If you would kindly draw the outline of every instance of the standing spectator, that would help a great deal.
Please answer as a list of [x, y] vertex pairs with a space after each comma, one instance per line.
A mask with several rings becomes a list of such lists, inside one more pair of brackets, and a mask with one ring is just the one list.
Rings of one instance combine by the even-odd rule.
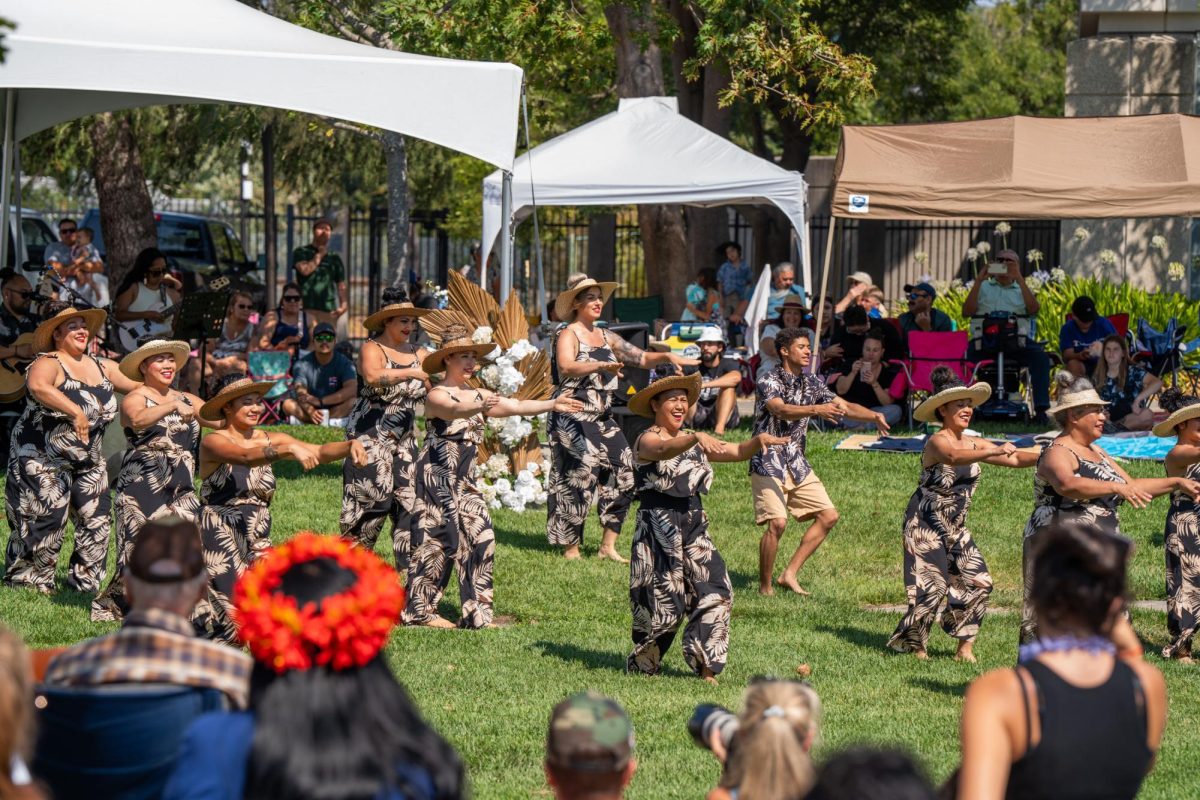
[[1041, 307], [1021, 272], [1020, 259], [1017, 253], [1009, 248], [997, 253], [998, 263], [1006, 266], [1007, 272], [992, 274], [987, 264], [981, 269], [962, 306], [962, 314], [970, 319], [971, 341], [967, 358], [973, 362], [989, 358], [993, 355], [979, 350], [983, 319], [976, 319], [994, 312], [1007, 312], [1017, 317], [1016, 322], [1021, 348], [1013, 355], [1013, 359], [1029, 368], [1035, 409], [1034, 423], [1038, 425], [1050, 424], [1045, 412], [1050, 406], [1049, 394], [1050, 364], [1042, 345], [1033, 338], [1033, 321]]
[[96, 307], [104, 307], [109, 305], [110, 299], [108, 280], [104, 274], [105, 266], [98, 250], [93, 244], [94, 231], [87, 226], [77, 229], [74, 245], [71, 250], [72, 265], [74, 272], [74, 287], [85, 301]]
[[1154, 423], [1154, 415], [1149, 407], [1151, 398], [1163, 388], [1162, 380], [1130, 360], [1126, 338], [1113, 334], [1100, 341], [1102, 358], [1098, 361], [1091, 379], [1102, 399], [1110, 404], [1105, 429], [1109, 432], [1150, 430]]
[[[30, 312], [32, 290], [29, 281], [12, 269], [0, 270], [0, 359], [16, 358], [30, 361], [34, 355], [31, 344], [14, 344], [22, 334], [32, 335], [40, 320]], [[21, 398], [9, 403], [0, 403], [0, 456], [8, 453], [12, 428], [25, 406], [25, 399]]]
[[699, 430], [713, 430], [716, 435], [723, 435], [728, 428], [736, 427], [741, 422], [737, 406], [737, 389], [741, 381], [741, 371], [736, 361], [724, 357], [726, 342], [719, 328], [707, 327], [697, 341], [701, 354], [699, 367], [684, 369], [685, 375], [698, 371], [702, 378], [701, 390], [696, 403], [689, 410], [685, 424]]
[[836, 314], [843, 314], [848, 308], [860, 304], [860, 300], [875, 284], [870, 274], [864, 271], [855, 271], [847, 279], [848, 287], [847, 293], [835, 305]]
[[[743, 302], [749, 299], [754, 279], [751, 269], [742, 259], [742, 248], [736, 241], [729, 241], [720, 248], [726, 259], [717, 270], [717, 279], [722, 300], [722, 309], [725, 316], [729, 319], [731, 324], [741, 325], [740, 310], [744, 310]], [[734, 315], [739, 315], [735, 321]]]
[[1103, 342], [1106, 338], [1117, 334], [1115, 327], [1108, 319], [1099, 315], [1092, 299], [1086, 296], [1080, 296], [1073, 302], [1070, 316], [1060, 329], [1059, 340], [1059, 347], [1065, 367], [1078, 377], [1085, 377], [1095, 372], [1101, 361]]
[[[861, 359], [865, 340], [869, 331], [875, 330], [883, 336], [884, 348], [883, 360], [888, 361], [904, 358], [905, 350], [900, 334], [891, 323], [873, 324], [864, 308], [860, 306], [851, 306], [843, 315], [841, 328], [834, 333], [832, 343], [827, 351], [836, 345], [841, 347], [840, 365], [850, 364]], [[832, 367], [828, 362], [825, 367]]]
[[936, 291], [932, 285], [926, 282], [904, 285], [909, 310], [901, 314], [898, 319], [904, 336], [915, 330], [923, 331], [950, 332], [954, 329], [953, 321], [946, 313], [932, 307], [936, 296]]
[[634, 743], [634, 729], [628, 715], [616, 701], [593, 691], [586, 691], [569, 696], [555, 706], [551, 714], [547, 736], [544, 767], [547, 780], [557, 800], [619, 800], [636, 772], [637, 762], [633, 757]]
[[311, 349], [311, 336], [315, 322], [304, 308], [302, 294], [297, 283], [289, 281], [283, 287], [280, 297], [280, 305], [275, 309], [267, 313], [256, 329], [255, 350], [291, 351], [294, 358]]
[[44, 251], [44, 264], [61, 272], [72, 263], [71, 252], [74, 245], [78, 228], [77, 223], [74, 219], [64, 218], [59, 220], [58, 227], [59, 241], [50, 243]]
[[1034, 557], [1030, 598], [1040, 622], [1039, 639], [1020, 648], [1019, 666], [991, 671], [974, 681], [966, 693], [961, 722], [962, 762], [956, 796], [968, 800], [999, 798], [1105, 798], [1133, 800], [1152, 765], [1166, 724], [1167, 694], [1162, 673], [1139, 657], [1122, 656], [1112, 638], [1126, 603], [1126, 576], [1131, 547], [1129, 540], [1085, 525], [1048, 529]]
[[[779, 317], [767, 323], [762, 331], [759, 347], [760, 364], [758, 368], [760, 372], [765, 372], [775, 368], [779, 363], [775, 345], [775, 336], [784, 328], [801, 328], [809, 311], [804, 306], [803, 301], [797, 296], [791, 296], [786, 298], [780, 306], [780, 313]], [[832, 324], [828, 316], [826, 320]]]
[[681, 320], [686, 321], [721, 322], [721, 301], [716, 279], [716, 269], [707, 266], [699, 271], [695, 281], [687, 286], [685, 296], [685, 307], [681, 314]]
[[[904, 374], [898, 367], [881, 362], [885, 345], [881, 328], [873, 328], [865, 334], [861, 357], [853, 362], [848, 372], [837, 379], [835, 388], [837, 395], [848, 402], [860, 405], [883, 416], [889, 426], [899, 422], [903, 415], [899, 402], [903, 399], [907, 390], [907, 382]], [[843, 419], [842, 426], [847, 428], [866, 427], [863, 423]]]
[[20, 637], [0, 624], [0, 766], [0, 798], [7, 800], [36, 800], [43, 796], [33, 786], [27, 763], [32, 743], [33, 677], [31, 673], [30, 657]]
[[357, 372], [352, 361], [334, 349], [336, 334], [332, 326], [321, 322], [313, 331], [314, 350], [295, 362], [292, 372], [292, 396], [284, 400], [283, 408], [286, 413], [306, 423], [321, 424], [328, 419], [342, 419], [348, 416], [355, 403], [358, 387]]
[[296, 249], [293, 255], [293, 263], [303, 300], [303, 305], [312, 315], [317, 322], [325, 322], [336, 326], [338, 318], [345, 314], [348, 306], [346, 277], [343, 262], [338, 254], [327, 252], [332, 232], [332, 224], [328, 219], [320, 218], [314, 224], [313, 243]]

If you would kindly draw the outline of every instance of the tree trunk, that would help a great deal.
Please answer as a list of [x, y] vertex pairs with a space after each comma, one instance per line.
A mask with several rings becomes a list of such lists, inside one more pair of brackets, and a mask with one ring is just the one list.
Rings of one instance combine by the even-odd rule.
[[386, 159], [388, 216], [386, 237], [387, 245], [388, 281], [391, 286], [407, 288], [410, 269], [410, 217], [407, 156], [405, 139], [401, 134], [385, 130], [381, 137]]
[[[605, 7], [605, 17], [615, 45], [617, 66], [617, 94], [623, 98], [662, 96], [666, 94], [662, 64], [663, 56], [657, 42], [658, 32], [650, 3], [642, 1], [635, 5], [611, 4]], [[663, 296], [666, 319], [677, 319], [684, 306], [684, 293], [692, 273], [687, 254], [687, 243], [682, 208], [672, 205], [640, 205], [638, 212], [648, 286]]]
[[132, 128], [130, 112], [110, 112], [96, 115], [88, 131], [93, 150], [91, 168], [100, 210], [100, 218], [105, 242], [108, 280], [113, 293], [132, 267], [137, 255], [145, 248], [158, 245], [152, 201], [147, 187], [135, 133]]

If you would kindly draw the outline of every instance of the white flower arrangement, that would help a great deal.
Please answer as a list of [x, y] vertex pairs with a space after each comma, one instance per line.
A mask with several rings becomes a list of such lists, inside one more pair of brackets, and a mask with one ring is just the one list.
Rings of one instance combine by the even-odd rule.
[[493, 338], [493, 329], [488, 326], [481, 326], [476, 328], [471, 337], [472, 342], [478, 344], [485, 344], [491, 342]]
[[1001, 236], [1005, 236], [1013, 231], [1010, 223], [1002, 221], [995, 224], [994, 235]]
[[1056, 267], [1050, 270], [1050, 281], [1056, 283], [1066, 280], [1067, 276], [1065, 271], [1060, 267]]
[[479, 374], [481, 379], [487, 387], [505, 397], [511, 397], [522, 386], [526, 378], [520, 371], [516, 369], [513, 362], [505, 356], [498, 356], [491, 365], [483, 368]]
[[545, 474], [546, 470], [545, 466], [536, 462], [531, 462], [510, 481], [507, 477], [498, 477], [491, 482], [481, 481], [479, 485], [480, 491], [489, 507], [493, 509], [505, 508], [521, 514], [531, 506], [545, 506], [547, 499], [546, 486], [537, 478], [538, 474]]
[[528, 436], [533, 433], [533, 425], [529, 418], [521, 416], [490, 418], [487, 424], [504, 446], [511, 448], [523, 443]]
[[1073, 235], [1074, 240], [1082, 242], [1085, 241], [1090, 237], [1090, 232], [1085, 228], [1081, 226], [1075, 228]]
[[1186, 273], [1184, 264], [1181, 262], [1175, 261], [1168, 264], [1168, 277], [1170, 280], [1178, 282], [1183, 280]]
[[928, 262], [929, 256], [927, 252], [923, 251], [915, 251], [913, 254], [914, 261], [918, 264], [924, 264]]
[[1043, 252], [1035, 248], [1027, 251], [1026, 256], [1027, 261], [1039, 266], [1044, 257]]
[[509, 471], [509, 459], [503, 454], [498, 453], [489, 457], [485, 463], [480, 467], [479, 472], [482, 477], [487, 480], [494, 480], [506, 476]]
[[990, 253], [991, 249], [991, 245], [986, 241], [981, 241], [975, 244], [975, 248], [982, 256], [986, 257]]
[[1116, 252], [1110, 249], [1102, 249], [1099, 254], [1099, 260], [1102, 265], [1108, 266], [1112, 266], [1116, 264], [1118, 260], [1118, 257]]
[[1168, 249], [1168, 242], [1165, 236], [1159, 235], [1155, 235], [1151, 238], [1150, 245], [1151, 247], [1160, 251], [1165, 256]]
[[504, 355], [511, 359], [514, 363], [520, 361], [526, 357], [538, 353], [538, 348], [534, 346], [526, 339], [521, 339], [514, 343]]

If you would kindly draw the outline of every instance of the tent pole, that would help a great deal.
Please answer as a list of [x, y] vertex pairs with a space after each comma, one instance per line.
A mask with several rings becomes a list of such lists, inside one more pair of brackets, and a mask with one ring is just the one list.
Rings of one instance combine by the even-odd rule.
[[24, 269], [25, 250], [23, 236], [23, 218], [22, 213], [23, 205], [21, 181], [21, 171], [20, 148], [19, 142], [14, 140], [13, 147], [13, 205], [16, 213], [15, 236], [15, 266], [22, 270]]
[[12, 167], [15, 138], [14, 126], [16, 89], [4, 89], [4, 130], [0, 169], [0, 261], [6, 266], [15, 266], [6, 262], [10, 238], [10, 218]]
[[513, 263], [512, 198], [512, 172], [504, 171], [502, 175], [502, 186], [501, 209], [502, 225], [501, 230], [502, 248], [500, 254], [500, 301], [503, 305], [512, 290]]
[[[533, 230], [534, 242], [533, 247], [537, 273], [537, 282], [539, 317], [544, 326], [548, 321], [544, 276], [544, 268], [541, 247], [536, 198], [536, 191], [533, 178], [532, 158], [527, 157], [530, 175], [530, 185], [531, 201], [533, 209]], [[521, 99], [526, 141], [526, 154], [532, 149], [527, 103], [527, 95], [523, 87]]]
[[831, 265], [836, 228], [837, 217], [831, 215], [825, 251], [820, 293], [813, 299], [817, 304], [816, 331], [815, 336], [816, 346], [814, 355], [810, 362], [810, 372], [815, 374], [820, 360], [820, 333], [823, 325], [824, 305], [822, 301], [826, 294], [828, 286], [828, 282]]

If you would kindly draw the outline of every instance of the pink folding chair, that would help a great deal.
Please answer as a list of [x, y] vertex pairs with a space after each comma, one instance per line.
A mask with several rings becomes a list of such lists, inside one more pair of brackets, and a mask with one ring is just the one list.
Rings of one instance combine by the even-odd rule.
[[908, 382], [908, 415], [910, 427], [912, 426], [912, 416], [919, 394], [926, 396], [933, 392], [931, 373], [937, 366], [946, 366], [955, 372], [967, 384], [974, 382], [978, 371], [981, 367], [993, 363], [990, 359], [973, 363], [966, 358], [969, 341], [969, 331], [940, 332], [913, 330], [908, 335], [909, 357], [905, 360], [894, 360], [890, 362], [904, 369]]

